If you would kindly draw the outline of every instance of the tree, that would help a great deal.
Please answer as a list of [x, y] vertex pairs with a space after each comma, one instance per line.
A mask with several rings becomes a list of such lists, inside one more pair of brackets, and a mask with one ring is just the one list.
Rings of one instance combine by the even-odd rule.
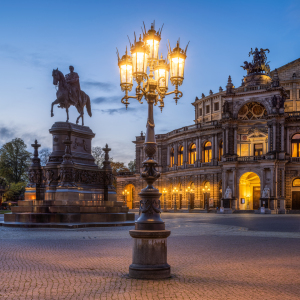
[[3, 146], [0, 150], [0, 176], [2, 176], [10, 183], [17, 183], [21, 181], [27, 181], [27, 170], [29, 166], [30, 162], [31, 154], [26, 149], [27, 147], [23, 140], [19, 138], [16, 138], [11, 141], [3, 145]]
[[94, 157], [95, 161], [95, 162], [99, 167], [100, 168], [104, 167], [103, 166], [103, 162], [105, 158], [105, 154], [101, 147], [97, 146], [98, 147], [93, 147], [92, 150], [92, 156]]
[[39, 153], [40, 163], [41, 161], [41, 166], [45, 166], [49, 160], [49, 157], [51, 153], [50, 149], [46, 148], [43, 148]]
[[128, 164], [128, 169], [131, 171], [129, 172], [133, 172], [133, 174], [136, 170], [136, 159], [133, 160], [135, 161], [130, 161]]
[[17, 200], [17, 199], [22, 193], [23, 195], [25, 191], [26, 183], [24, 182], [19, 182], [17, 183], [11, 183], [9, 184], [9, 188], [4, 194], [5, 200], [8, 201], [12, 201]]
[[112, 171], [114, 175], [117, 175], [117, 173], [122, 172], [129, 172], [129, 169], [127, 168], [123, 162], [117, 162], [111, 161], [111, 164], [110, 162], [112, 169]]

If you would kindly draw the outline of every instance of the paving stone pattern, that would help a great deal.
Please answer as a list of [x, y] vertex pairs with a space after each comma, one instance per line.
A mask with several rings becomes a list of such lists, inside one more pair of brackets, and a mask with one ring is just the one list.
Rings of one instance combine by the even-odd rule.
[[[68, 229], [33, 229], [0, 227], [0, 299], [40, 299], [44, 300], [55, 299], [187, 299], [300, 299], [300, 238], [299, 217], [292, 216], [288, 219], [277, 216], [264, 216], [259, 219], [265, 218], [266, 222], [284, 222], [294, 222], [299, 230], [295, 232], [252, 230], [239, 226], [241, 218], [247, 218], [254, 224], [258, 218], [254, 215], [232, 216], [221, 216], [209, 214], [164, 214], [163, 218], [166, 222], [166, 228], [173, 230], [168, 242], [168, 261], [171, 266], [172, 278], [165, 280], [136, 280], [128, 277], [128, 268], [131, 262], [132, 248], [132, 240], [127, 232], [131, 227], [112, 228]], [[226, 225], [229, 219], [231, 225]]]

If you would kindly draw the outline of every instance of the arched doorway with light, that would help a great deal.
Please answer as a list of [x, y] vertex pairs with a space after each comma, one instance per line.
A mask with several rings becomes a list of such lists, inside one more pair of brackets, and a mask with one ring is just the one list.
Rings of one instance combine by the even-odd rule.
[[239, 206], [238, 204], [239, 209], [244, 210], [255, 210], [259, 209], [260, 205], [261, 189], [261, 185], [259, 176], [256, 173], [252, 172], [246, 172], [240, 177], [239, 186]]
[[124, 191], [127, 191], [123, 194], [125, 198], [124, 200], [126, 205], [127, 202], [127, 208], [131, 209], [135, 208], [135, 188], [133, 184], [128, 184], [127, 186], [126, 184]]

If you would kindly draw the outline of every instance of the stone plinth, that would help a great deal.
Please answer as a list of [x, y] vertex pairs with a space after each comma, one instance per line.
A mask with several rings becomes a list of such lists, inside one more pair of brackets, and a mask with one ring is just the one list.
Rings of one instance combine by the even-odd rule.
[[133, 258], [132, 263], [129, 268], [129, 276], [133, 278], [146, 279], [161, 279], [170, 277], [170, 266], [167, 262], [167, 238], [171, 232], [167, 230], [130, 230], [129, 232], [132, 238], [134, 238], [133, 254]]
[[104, 167], [101, 169], [95, 164], [94, 159], [91, 153], [92, 145], [92, 139], [95, 135], [89, 127], [77, 125], [71, 123], [57, 122], [51, 127], [50, 132], [53, 137], [53, 150], [45, 167], [40, 167], [37, 150], [40, 145], [36, 143], [32, 145], [36, 148], [35, 156], [29, 171], [30, 182], [25, 192], [25, 201], [18, 201], [18, 206], [12, 208], [12, 214], [8, 214], [4, 217], [5, 225], [10, 226], [23, 224], [24, 226], [49, 227], [49, 224], [63, 225], [67, 223], [72, 224], [77, 228], [81, 224], [89, 224], [103, 226], [103, 223], [114, 223], [110, 225], [134, 225], [135, 215], [132, 213], [128, 213], [128, 208], [122, 206], [123, 202], [118, 202], [115, 189], [112, 184], [113, 177], [108, 154], [110, 150], [107, 145], [104, 149], [105, 153]]

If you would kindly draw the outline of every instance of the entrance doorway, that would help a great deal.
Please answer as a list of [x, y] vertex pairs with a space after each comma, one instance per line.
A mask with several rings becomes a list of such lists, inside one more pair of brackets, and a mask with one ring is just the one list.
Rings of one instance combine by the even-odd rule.
[[292, 194], [292, 209], [295, 210], [300, 210], [300, 191], [293, 191]]
[[133, 184], [128, 184], [127, 186], [126, 184], [125, 191], [126, 189], [128, 193], [129, 192], [127, 196], [126, 194], [124, 201], [127, 202], [127, 206], [130, 210], [131, 209], [135, 208], [135, 201], [134, 196], [135, 188]]
[[238, 198], [239, 203], [238, 207], [242, 210], [255, 210], [259, 209], [260, 205], [261, 189], [259, 176], [256, 173], [252, 172], [246, 172], [241, 176], [239, 186], [239, 200]]

